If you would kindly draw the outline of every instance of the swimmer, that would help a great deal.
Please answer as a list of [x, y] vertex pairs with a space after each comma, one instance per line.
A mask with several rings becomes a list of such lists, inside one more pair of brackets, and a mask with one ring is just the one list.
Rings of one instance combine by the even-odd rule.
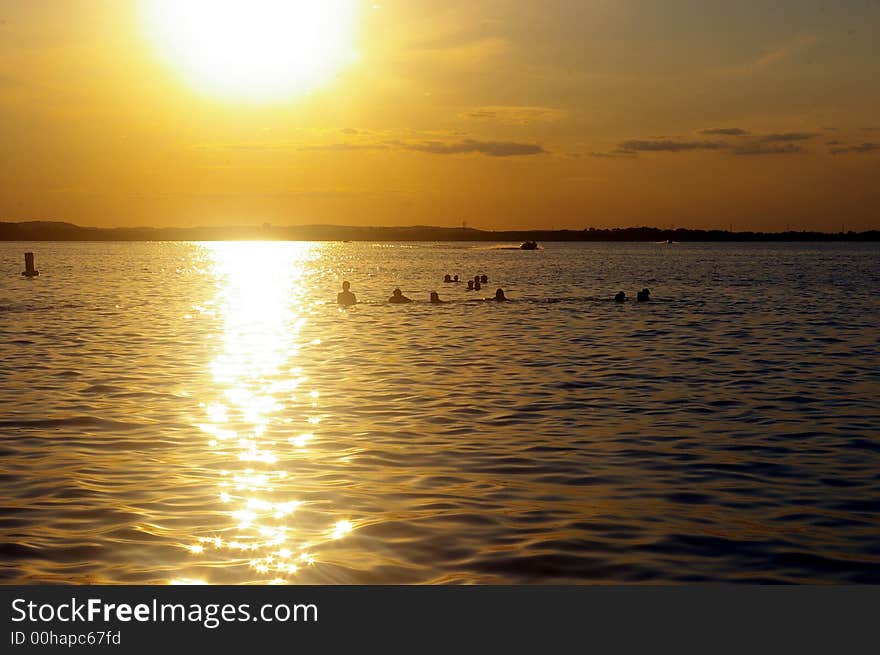
[[625, 292], [621, 290], [614, 296], [614, 300], [615, 302], [620, 303], [625, 302], [627, 298]]
[[486, 284], [488, 282], [488, 278], [487, 275], [484, 274], [480, 276], [480, 281], [482, 284]]
[[413, 301], [409, 298], [404, 296], [399, 288], [395, 288], [392, 295], [387, 302], [394, 303], [408, 303]]
[[443, 282], [446, 283], [451, 283], [452, 281], [452, 279], [450, 275], [449, 274], [445, 274]]
[[498, 302], [509, 301], [506, 297], [502, 288], [498, 288], [495, 293], [493, 300]]
[[441, 304], [445, 301], [442, 301], [439, 297], [438, 293], [436, 291], [432, 291], [431, 293], [430, 291], [430, 297], [429, 302], [432, 304]]
[[474, 290], [474, 284], [473, 280], [468, 280], [467, 285], [467, 290]]
[[475, 284], [480, 283], [480, 277], [479, 275], [475, 275], [473, 279], [473, 280]]
[[474, 284], [474, 290], [480, 290], [481, 288], [481, 284], [479, 281], [475, 281]]
[[458, 276], [457, 274], [453, 276], [453, 281], [454, 283], [458, 283], [460, 282], [459, 278], [459, 274]]
[[347, 307], [356, 304], [357, 302], [355, 294], [350, 291], [350, 283], [347, 281], [343, 281], [342, 286], [343, 291], [337, 294], [337, 302], [339, 306]]
[[637, 293], [637, 301], [642, 302], [650, 300], [650, 289], [644, 288]]

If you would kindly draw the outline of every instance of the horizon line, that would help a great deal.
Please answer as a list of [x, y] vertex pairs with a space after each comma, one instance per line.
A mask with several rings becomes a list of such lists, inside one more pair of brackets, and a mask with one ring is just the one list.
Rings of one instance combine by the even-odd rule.
[[567, 228], [527, 228], [491, 229], [466, 226], [449, 226], [420, 224], [398, 225], [361, 225], [326, 223], [288, 224], [275, 224], [268, 222], [257, 224], [236, 224], [212, 226], [204, 225], [187, 225], [153, 226], [147, 225], [125, 226], [98, 226], [82, 225], [68, 221], [43, 219], [9, 220], [0, 219], [0, 225], [7, 226], [37, 227], [85, 230], [92, 231], [141, 230], [150, 231], [173, 230], [213, 231], [234, 230], [262, 231], [279, 230], [314, 229], [375, 230], [431, 230], [488, 234], [573, 233], [600, 232], [641, 231], [669, 233], [713, 233], [733, 235], [739, 234], [762, 235], [811, 234], [829, 236], [852, 235], [863, 235], [879, 232], [880, 228], [870, 228], [866, 230], [856, 231], [842, 229], [836, 232], [811, 229], [793, 229], [765, 231], [748, 229], [742, 230], [700, 227], [662, 227], [645, 225], [631, 226]]

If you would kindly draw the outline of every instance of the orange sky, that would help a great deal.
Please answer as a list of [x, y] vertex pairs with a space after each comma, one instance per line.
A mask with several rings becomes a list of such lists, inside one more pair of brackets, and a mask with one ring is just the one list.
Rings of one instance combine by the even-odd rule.
[[[52, 219], [99, 226], [273, 224], [468, 225], [485, 229], [648, 225], [748, 229], [880, 229], [880, 49], [880, 3], [855, 0], [757, 2], [610, 0], [474, 0], [358, 2], [349, 58], [324, 82], [281, 98], [258, 98], [244, 90], [219, 93], [207, 89], [148, 28], [145, 11], [154, 0], [115, 2], [96, 0], [0, 0], [0, 220]], [[236, 47], [255, 48], [247, 40], [224, 47], [224, 56], [237, 57]]]

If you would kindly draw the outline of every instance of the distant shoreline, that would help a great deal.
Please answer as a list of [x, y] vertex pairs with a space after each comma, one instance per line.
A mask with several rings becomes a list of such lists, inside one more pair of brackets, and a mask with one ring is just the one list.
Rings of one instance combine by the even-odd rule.
[[0, 241], [205, 241], [250, 240], [337, 241], [424, 241], [517, 242], [531, 241], [546, 242], [741, 242], [880, 242], [880, 230], [830, 233], [806, 231], [767, 232], [653, 228], [648, 227], [572, 230], [533, 230], [491, 231], [468, 228], [455, 228], [424, 226], [398, 227], [371, 227], [320, 225], [294, 226], [274, 226], [267, 224], [261, 226], [165, 228], [108, 228], [84, 227], [65, 222], [43, 221], [0, 222]]

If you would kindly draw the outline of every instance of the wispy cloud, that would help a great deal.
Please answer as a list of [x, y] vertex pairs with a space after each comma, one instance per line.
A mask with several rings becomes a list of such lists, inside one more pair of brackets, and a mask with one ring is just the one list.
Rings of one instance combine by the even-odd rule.
[[793, 57], [802, 53], [817, 43], [819, 40], [818, 36], [809, 34], [803, 34], [794, 37], [766, 51], [752, 62], [752, 67], [762, 68]]
[[751, 134], [748, 130], [736, 127], [731, 127], [727, 128], [708, 128], [699, 130], [698, 133], [703, 135], [712, 136], [745, 136]]
[[717, 72], [738, 75], [747, 75], [768, 69], [804, 54], [820, 41], [818, 36], [810, 34], [801, 34], [773, 46], [744, 63], [723, 69]]
[[527, 125], [531, 123], [547, 123], [557, 121], [565, 116], [566, 112], [560, 109], [541, 106], [484, 106], [474, 108], [461, 113], [459, 117], [472, 120], [495, 121], [503, 124], [516, 125]]
[[640, 152], [678, 152], [700, 150], [717, 150], [727, 148], [728, 144], [722, 141], [678, 141], [663, 139], [659, 140], [630, 140], [622, 142], [618, 145], [617, 152], [631, 153]]
[[230, 155], [235, 153], [288, 152], [334, 152], [403, 151], [442, 155], [479, 154], [491, 157], [507, 157], [546, 154], [547, 150], [541, 144], [528, 142], [485, 140], [469, 137], [466, 132], [444, 131], [388, 131], [380, 132], [351, 128], [304, 132], [303, 138], [274, 141], [266, 140], [238, 142], [219, 142], [190, 145], [192, 150]]
[[804, 150], [800, 143], [814, 138], [821, 135], [819, 133], [803, 132], [784, 132], [760, 135], [749, 141], [736, 146], [733, 150], [733, 155], [746, 156], [779, 155], [802, 153]]
[[322, 144], [301, 146], [299, 149], [305, 151], [354, 151], [377, 150], [383, 150], [388, 149], [389, 145], [381, 143], [353, 143], [341, 142], [343, 143]]
[[497, 57], [507, 52], [511, 48], [511, 44], [506, 38], [494, 36], [477, 38], [461, 42], [438, 42], [426, 44], [421, 47], [413, 48], [408, 54], [410, 60], [416, 59], [456, 66], [467, 66]]
[[808, 140], [819, 136], [819, 133], [796, 132], [786, 132], [784, 133], [772, 133], [760, 136], [757, 140], [762, 143], [789, 142], [795, 142]]
[[731, 137], [731, 139], [688, 140], [671, 137], [662, 137], [647, 139], [630, 139], [619, 143], [615, 149], [607, 152], [590, 152], [591, 156], [600, 158], [633, 157], [641, 153], [676, 153], [700, 151], [727, 151], [737, 155], [752, 155], [793, 154], [803, 152], [801, 143], [817, 137], [821, 133], [805, 132], [784, 132], [757, 134], [745, 128], [739, 127], [715, 127], [696, 130], [697, 134], [708, 136]]
[[591, 157], [600, 158], [633, 158], [637, 156], [637, 153], [633, 152], [619, 151], [604, 152], [596, 151], [589, 153]]
[[737, 147], [733, 151], [733, 155], [746, 156], [777, 155], [788, 154], [794, 154], [803, 152], [803, 148], [799, 145], [791, 143], [785, 143], [781, 144], [769, 142], [754, 142]]
[[861, 144], [849, 146], [841, 144], [839, 145], [836, 144], [828, 150], [833, 155], [856, 153], [867, 153], [880, 151], [880, 144], [870, 142], [866, 142]]
[[480, 141], [473, 139], [466, 139], [456, 142], [431, 141], [413, 142], [393, 142], [397, 147], [406, 150], [432, 154], [447, 155], [477, 153], [492, 157], [504, 157], [543, 154], [547, 152], [540, 144], [499, 141]]

